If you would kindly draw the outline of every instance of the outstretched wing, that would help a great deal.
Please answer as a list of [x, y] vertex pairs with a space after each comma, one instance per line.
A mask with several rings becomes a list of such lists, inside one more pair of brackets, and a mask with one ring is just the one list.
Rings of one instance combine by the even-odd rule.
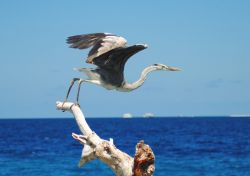
[[144, 49], [147, 48], [147, 45], [139, 44], [135, 45], [134, 45], [127, 47], [122, 47], [111, 50], [93, 59], [93, 63], [99, 67], [103, 69], [110, 70], [110, 71], [112, 70], [118, 73], [123, 73], [124, 67], [126, 62], [131, 56]]
[[124, 38], [113, 34], [107, 33], [94, 33], [90, 34], [79, 35], [68, 37], [67, 42], [67, 43], [72, 45], [70, 45], [71, 48], [84, 49], [88, 48], [93, 46], [88, 55], [86, 62], [89, 63], [93, 63], [93, 60], [97, 57], [112, 50], [116, 48], [123, 47], [125, 46], [127, 42]]

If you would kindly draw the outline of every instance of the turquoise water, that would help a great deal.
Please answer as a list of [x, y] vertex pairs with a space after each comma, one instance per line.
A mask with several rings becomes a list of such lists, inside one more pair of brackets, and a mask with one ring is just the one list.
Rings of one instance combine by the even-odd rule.
[[[90, 126], [99, 136], [107, 140], [112, 137], [116, 146], [133, 157], [136, 143], [142, 139], [151, 146], [156, 156], [156, 167], [155, 176], [228, 176], [250, 176], [250, 118], [230, 118], [224, 117], [212, 118], [159, 118], [149, 119], [137, 118], [133, 119], [107, 118], [87, 119]], [[30, 119], [16, 120], [0, 120], [0, 176], [21, 175], [38, 176], [56, 176], [83, 175], [94, 176], [98, 175], [105, 176], [114, 175], [110, 169], [99, 161], [92, 161], [82, 168], [78, 168], [77, 164], [81, 154], [82, 146], [71, 137], [72, 132], [79, 132], [74, 119]]]

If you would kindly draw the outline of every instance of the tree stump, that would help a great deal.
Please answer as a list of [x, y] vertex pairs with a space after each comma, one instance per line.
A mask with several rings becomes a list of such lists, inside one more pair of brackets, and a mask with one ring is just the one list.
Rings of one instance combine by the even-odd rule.
[[117, 147], [113, 144], [113, 140], [108, 141], [100, 138], [95, 132], [91, 130], [86, 121], [84, 115], [79, 106], [71, 102], [57, 102], [56, 105], [57, 109], [71, 112], [75, 118], [77, 124], [82, 134], [80, 135], [72, 133], [72, 137], [83, 145], [84, 145], [82, 152], [81, 158], [79, 162], [79, 168], [85, 164], [90, 161], [95, 159], [99, 159], [110, 167], [117, 176], [148, 176], [152, 175], [155, 169], [154, 163], [155, 157], [153, 152], [149, 145], [145, 144], [144, 145], [144, 141], [140, 141], [136, 146], [136, 152], [134, 158], [116, 148]]

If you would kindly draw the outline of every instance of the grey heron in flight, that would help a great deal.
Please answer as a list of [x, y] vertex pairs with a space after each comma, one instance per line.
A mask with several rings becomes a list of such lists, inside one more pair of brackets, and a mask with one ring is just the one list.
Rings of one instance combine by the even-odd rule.
[[175, 71], [179, 71], [180, 69], [161, 64], [154, 64], [147, 67], [143, 70], [139, 79], [133, 83], [129, 83], [125, 81], [124, 76], [124, 67], [127, 61], [130, 57], [138, 52], [148, 47], [144, 44], [139, 44], [128, 46], [126, 45], [127, 41], [123, 37], [108, 33], [93, 33], [91, 34], [76, 35], [67, 38], [67, 42], [71, 48], [82, 49], [92, 47], [88, 54], [86, 62], [97, 66], [97, 68], [81, 68], [77, 69], [77, 70], [86, 74], [87, 79], [75, 78], [72, 80], [66, 95], [65, 102], [67, 101], [70, 92], [73, 85], [75, 81], [78, 81], [78, 88], [76, 100], [76, 103], [79, 104], [79, 96], [81, 84], [84, 82], [92, 83], [103, 87], [109, 90], [115, 90], [124, 92], [128, 92], [138, 88], [143, 84], [147, 76], [150, 72], [158, 70]]

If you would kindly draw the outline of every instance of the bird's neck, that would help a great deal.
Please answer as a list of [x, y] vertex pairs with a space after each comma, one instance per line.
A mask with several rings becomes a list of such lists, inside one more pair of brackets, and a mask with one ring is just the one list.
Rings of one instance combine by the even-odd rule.
[[156, 67], [152, 65], [147, 67], [142, 71], [140, 78], [136, 81], [132, 83], [123, 83], [125, 84], [121, 87], [123, 87], [121, 91], [131, 91], [140, 87], [144, 82], [145, 81], [148, 74], [153, 71], [158, 70], [157, 67]]

